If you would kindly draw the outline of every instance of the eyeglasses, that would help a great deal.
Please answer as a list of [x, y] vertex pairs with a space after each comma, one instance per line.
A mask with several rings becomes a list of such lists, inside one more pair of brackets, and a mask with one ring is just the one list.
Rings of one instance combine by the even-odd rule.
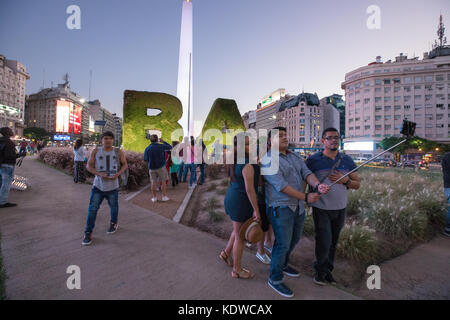
[[340, 138], [339, 136], [330, 136], [323, 138], [329, 141], [334, 140], [338, 141]]

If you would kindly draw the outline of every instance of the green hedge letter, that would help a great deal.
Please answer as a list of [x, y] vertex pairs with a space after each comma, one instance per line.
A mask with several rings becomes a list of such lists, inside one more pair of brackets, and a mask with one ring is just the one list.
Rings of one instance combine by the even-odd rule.
[[[149, 130], [157, 130], [161, 132], [162, 137], [166, 142], [171, 143], [171, 133], [178, 129], [182, 129], [181, 125], [177, 122], [182, 116], [182, 105], [179, 99], [171, 95], [163, 93], [125, 90], [124, 95], [123, 122], [123, 146], [124, 150], [134, 151], [142, 154], [150, 142], [147, 138], [147, 134]], [[162, 111], [158, 114], [153, 116], [147, 116], [147, 109], [156, 109]]]

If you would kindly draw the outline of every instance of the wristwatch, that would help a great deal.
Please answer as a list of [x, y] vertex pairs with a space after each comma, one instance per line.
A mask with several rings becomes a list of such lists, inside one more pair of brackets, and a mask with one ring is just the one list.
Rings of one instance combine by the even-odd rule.
[[349, 176], [348, 179], [346, 183], [343, 184], [347, 187], [348, 187], [352, 180], [351, 180]]

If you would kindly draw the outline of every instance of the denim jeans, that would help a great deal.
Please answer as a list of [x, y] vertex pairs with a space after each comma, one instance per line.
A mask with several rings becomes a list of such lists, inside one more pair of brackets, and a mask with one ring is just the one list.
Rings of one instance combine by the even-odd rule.
[[190, 171], [190, 166], [192, 165], [188, 163], [184, 163], [183, 168], [183, 173], [182, 182], [186, 182], [187, 178], [188, 171]]
[[0, 205], [5, 205], [8, 201], [10, 189], [14, 177], [14, 173], [15, 165], [3, 164], [0, 167], [0, 186], [1, 184], [0, 191]]
[[189, 164], [190, 172], [190, 177], [189, 184], [190, 186], [196, 183], [197, 178], [196, 176], [196, 172], [197, 164], [193, 163], [194, 164]]
[[334, 261], [336, 248], [341, 230], [345, 222], [345, 209], [337, 210], [325, 210], [313, 207], [313, 215], [315, 230], [315, 242], [316, 240], [315, 249], [316, 260], [314, 263], [314, 268], [317, 273], [325, 274], [332, 271], [334, 267]]
[[86, 227], [85, 232], [90, 233], [94, 230], [97, 213], [104, 198], [106, 198], [109, 206], [110, 207], [111, 223], [117, 223], [118, 219], [118, 213], [119, 207], [118, 202], [118, 198], [119, 188], [111, 191], [104, 192], [94, 186], [91, 191]]
[[200, 169], [200, 183], [203, 184], [205, 179], [205, 168], [206, 164], [201, 164], [199, 165]]
[[444, 188], [444, 192], [447, 199], [448, 205], [449, 205], [448, 208], [446, 216], [446, 223], [445, 230], [446, 232], [450, 232], [450, 188]]
[[184, 171], [184, 167], [185, 165], [183, 161], [180, 164], [180, 166], [178, 172], [178, 181], [180, 182], [184, 181], [182, 179]]
[[305, 215], [304, 209], [299, 215], [299, 206], [294, 213], [289, 207], [280, 206], [282, 207], [271, 208], [271, 222], [275, 236], [275, 240], [272, 251], [270, 270], [270, 282], [273, 284], [277, 284], [282, 283], [283, 275], [283, 271], [288, 265], [291, 252], [299, 241], [301, 237]]

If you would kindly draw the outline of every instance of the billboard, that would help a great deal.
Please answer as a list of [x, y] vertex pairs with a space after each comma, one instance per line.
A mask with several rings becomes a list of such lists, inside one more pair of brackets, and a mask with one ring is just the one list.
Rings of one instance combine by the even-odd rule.
[[57, 100], [56, 121], [56, 132], [61, 133], [66, 133], [81, 134], [81, 121], [82, 107], [79, 106], [69, 101], [63, 100]]
[[374, 151], [374, 142], [372, 141], [363, 141], [359, 142], [345, 142], [344, 145], [344, 150], [353, 151]]

